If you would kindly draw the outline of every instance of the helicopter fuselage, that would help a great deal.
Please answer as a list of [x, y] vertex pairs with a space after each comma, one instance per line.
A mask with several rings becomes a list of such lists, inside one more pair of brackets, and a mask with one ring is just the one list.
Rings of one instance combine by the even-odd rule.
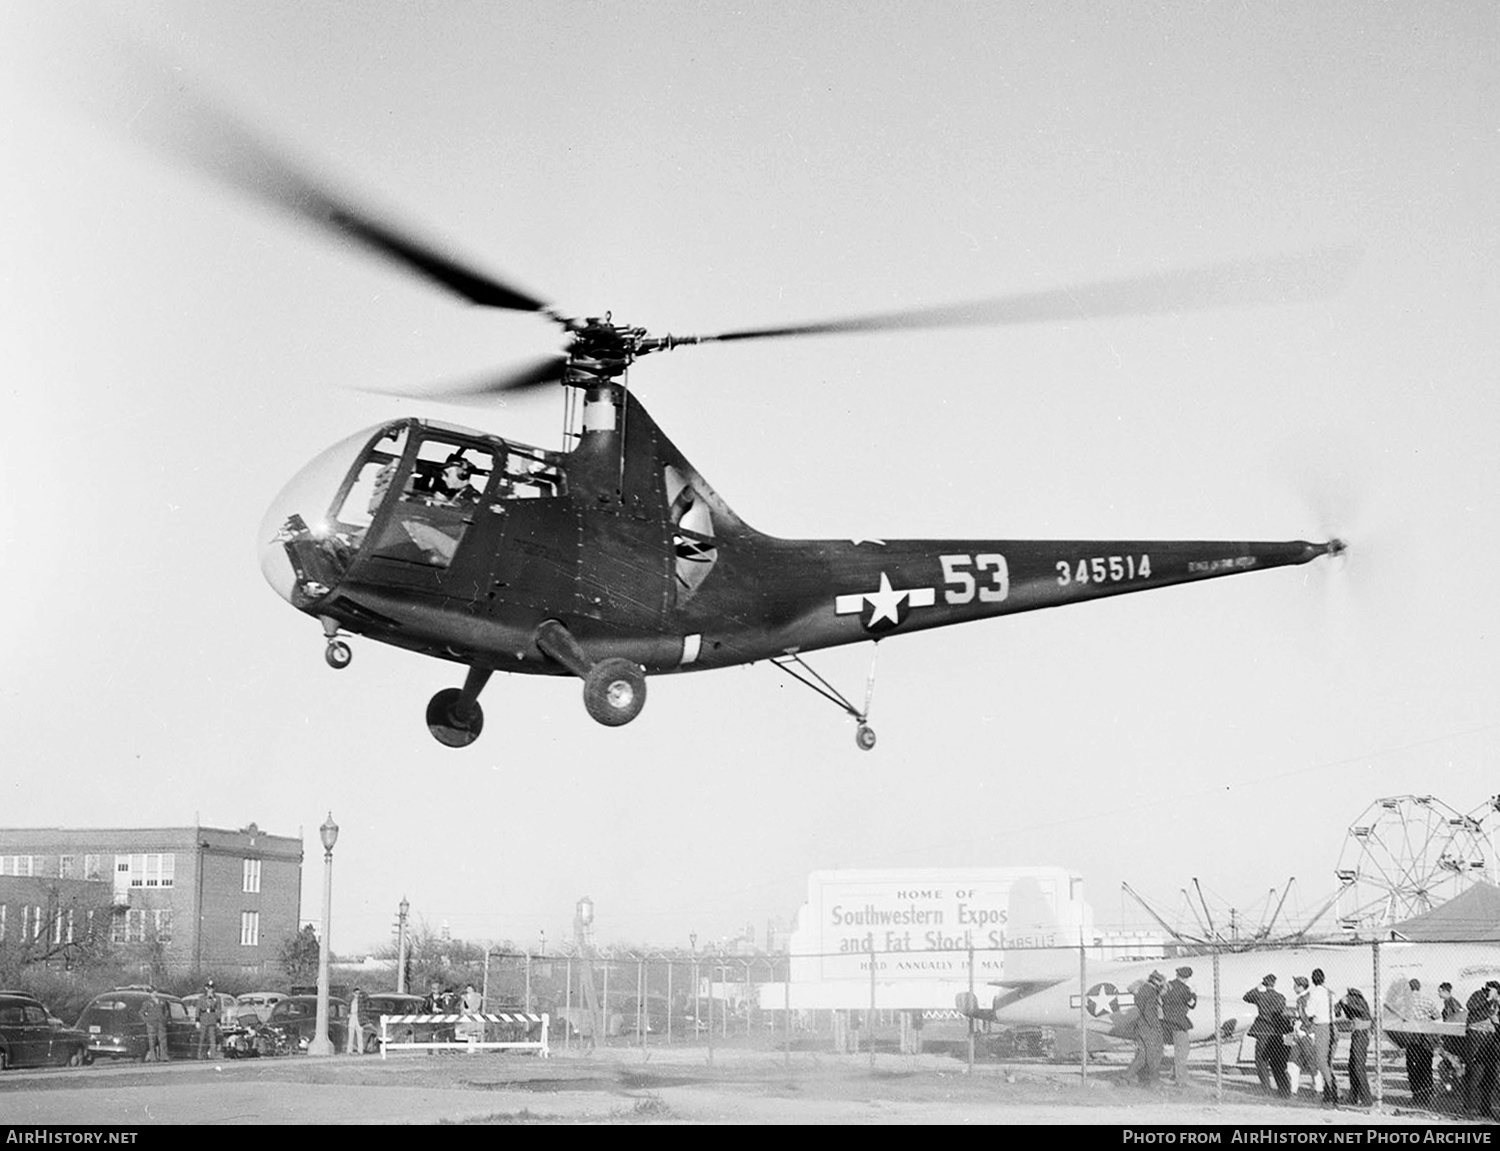
[[[486, 671], [566, 675], [607, 659], [626, 660], [649, 675], [715, 669], [965, 622], [1310, 561], [1340, 548], [1334, 543], [1109, 540], [792, 540], [765, 535], [744, 523], [685, 460], [633, 396], [613, 385], [590, 392], [581, 433], [571, 452], [553, 453], [451, 425], [406, 419], [358, 434], [316, 460], [278, 497], [261, 532], [263, 566], [276, 589], [297, 608], [322, 620], [327, 634], [350, 633]], [[538, 639], [545, 624], [561, 625], [576, 647], [571, 661]], [[470, 466], [461, 487], [444, 491], [439, 477], [456, 461]]]

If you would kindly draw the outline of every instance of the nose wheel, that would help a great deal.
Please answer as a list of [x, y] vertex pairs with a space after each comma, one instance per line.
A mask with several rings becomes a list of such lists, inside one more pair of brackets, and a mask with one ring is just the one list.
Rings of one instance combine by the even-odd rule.
[[338, 638], [341, 634], [339, 621], [330, 616], [319, 616], [327, 642], [325, 650], [325, 662], [334, 670], [341, 670], [349, 666], [352, 659], [352, 652], [348, 645]]
[[867, 723], [859, 723], [856, 729], [855, 741], [860, 750], [869, 751], [873, 749], [877, 740], [876, 733]]

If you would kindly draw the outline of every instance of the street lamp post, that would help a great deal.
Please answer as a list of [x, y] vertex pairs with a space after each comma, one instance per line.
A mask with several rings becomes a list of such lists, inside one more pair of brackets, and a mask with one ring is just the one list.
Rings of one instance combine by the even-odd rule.
[[407, 934], [406, 927], [410, 904], [404, 896], [399, 905], [398, 925], [397, 992], [404, 994], [407, 990], [406, 962]]
[[319, 829], [321, 840], [325, 850], [325, 865], [321, 940], [320, 949], [315, 1034], [309, 1045], [308, 1052], [309, 1056], [324, 1056], [334, 1054], [328, 1035], [329, 1009], [329, 980], [332, 854], [339, 830], [330, 813]]

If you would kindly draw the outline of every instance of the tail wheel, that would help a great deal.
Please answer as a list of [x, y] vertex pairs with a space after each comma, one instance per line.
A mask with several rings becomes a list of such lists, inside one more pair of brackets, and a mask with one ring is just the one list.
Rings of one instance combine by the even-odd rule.
[[0, 1044], [0, 1073], [11, 1068], [10, 1057], [8, 1048], [4, 1044]]
[[375, 1054], [379, 1052], [380, 1048], [379, 1036], [372, 1034], [365, 1039], [364, 1050], [364, 1054]]
[[426, 723], [433, 737], [445, 746], [457, 748], [465, 747], [476, 741], [483, 729], [483, 712], [477, 701], [471, 704], [468, 710], [460, 717], [455, 707], [462, 694], [459, 688], [449, 688], [438, 692], [432, 697], [426, 712]]
[[611, 658], [602, 661], [591, 668], [584, 680], [584, 703], [589, 714], [595, 721], [606, 726], [621, 726], [630, 722], [640, 713], [646, 700], [646, 678], [638, 665], [621, 658]]

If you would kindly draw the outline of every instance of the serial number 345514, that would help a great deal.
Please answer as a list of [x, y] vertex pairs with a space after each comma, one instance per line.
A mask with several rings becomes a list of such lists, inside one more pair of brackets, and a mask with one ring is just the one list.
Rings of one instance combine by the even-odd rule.
[[1056, 566], [1059, 587], [1074, 584], [1100, 583], [1149, 578], [1152, 574], [1149, 554], [1143, 554], [1138, 557], [1129, 555], [1085, 558], [1074, 563], [1067, 560], [1057, 561]]

